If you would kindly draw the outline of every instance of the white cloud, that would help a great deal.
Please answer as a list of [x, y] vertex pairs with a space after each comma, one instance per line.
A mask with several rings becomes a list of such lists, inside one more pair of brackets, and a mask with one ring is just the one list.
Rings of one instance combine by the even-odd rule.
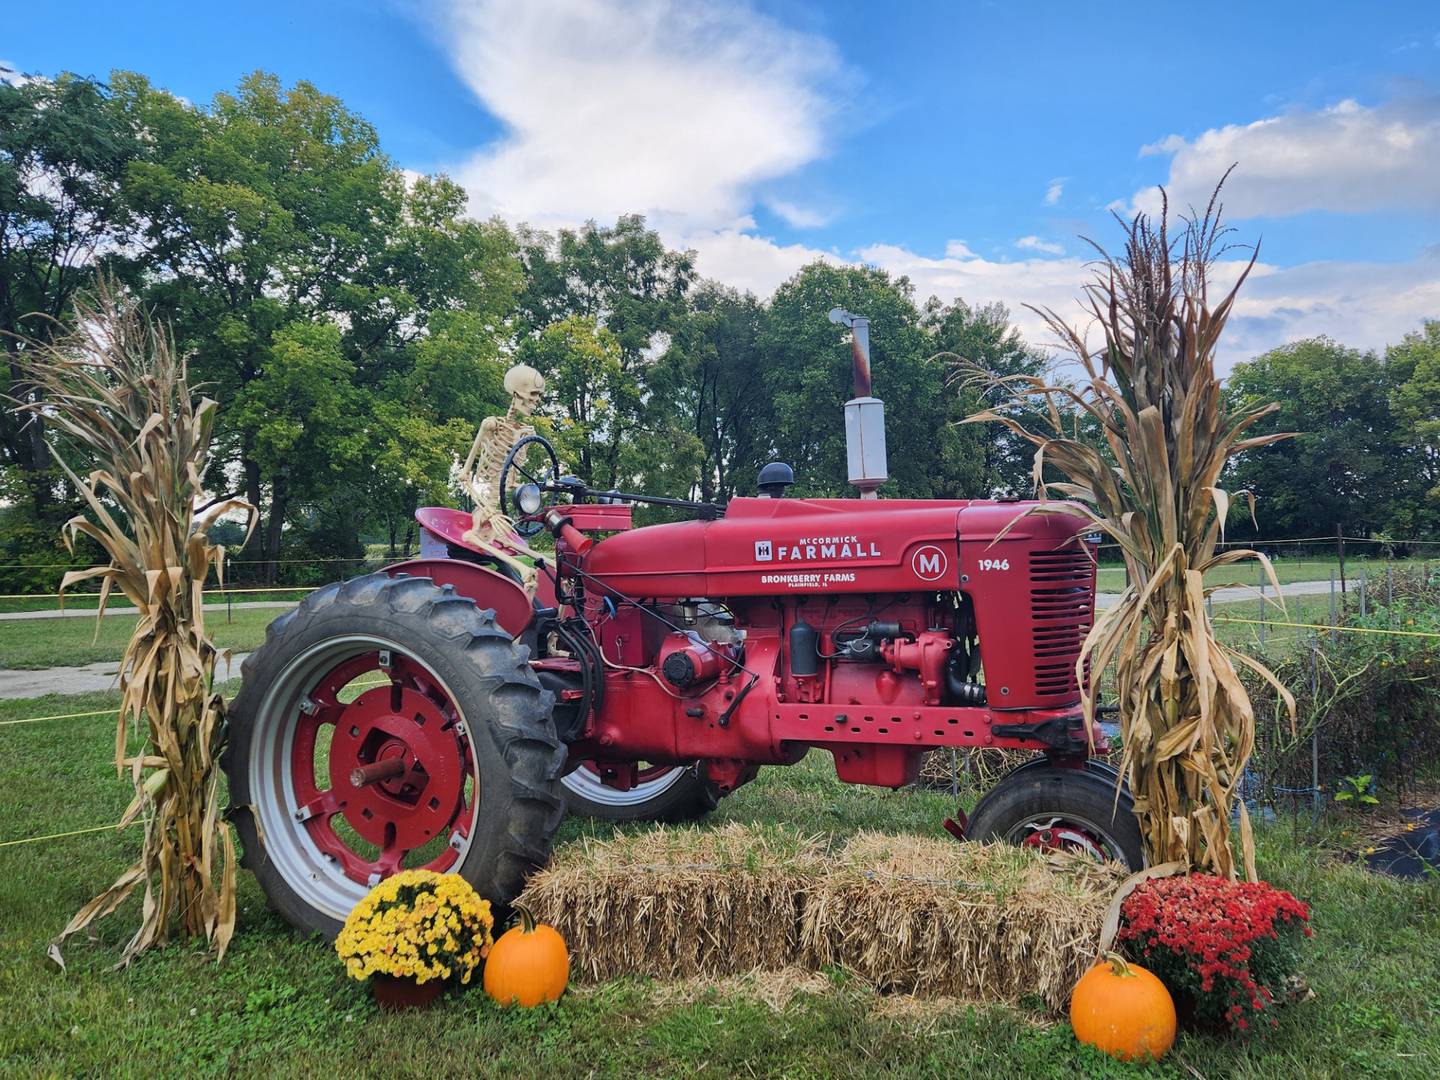
[[0, 60], [0, 83], [16, 86], [22, 86], [34, 80], [20, 72], [18, 68], [13, 62], [6, 60]]
[[736, 288], [750, 291], [761, 297], [768, 297], [778, 285], [791, 277], [803, 266], [820, 258], [842, 266], [849, 261], [836, 253], [799, 244], [781, 245], [769, 238], [754, 235], [735, 227], [689, 234], [684, 239], [685, 246], [695, 249], [697, 270], [701, 276], [714, 279]]
[[[1370, 108], [1349, 100], [1317, 112], [1297, 111], [1247, 124], [1210, 129], [1191, 141], [1175, 134], [1142, 149], [1142, 155], [1171, 155], [1167, 189], [1173, 207], [1204, 206], [1217, 180], [1234, 163], [1239, 163], [1223, 190], [1226, 212], [1232, 218], [1287, 215], [1315, 209], [1351, 213], [1391, 210], [1440, 210], [1440, 97], [1394, 101]], [[1156, 213], [1161, 202], [1158, 187], [1135, 193], [1132, 209]]]
[[1014, 246], [1020, 249], [1037, 251], [1054, 255], [1063, 255], [1065, 250], [1062, 244], [1042, 240], [1039, 236], [1029, 235], [1016, 240]]
[[750, 208], [755, 186], [790, 173], [821, 155], [831, 103], [825, 89], [842, 65], [829, 41], [796, 31], [738, 2], [702, 3], [692, 0], [562, 0], [541, 5], [517, 0], [447, 1], [440, 29], [458, 74], [505, 127], [505, 135], [452, 170], [471, 193], [471, 210], [478, 215], [496, 213], [546, 226], [644, 211], [656, 225], [687, 229], [722, 229]]
[[798, 205], [785, 200], [770, 198], [765, 203], [770, 209], [792, 227], [805, 229], [817, 228], [829, 223], [832, 219], [831, 215], [813, 208]]
[[1064, 186], [1068, 178], [1066, 177], [1062, 177], [1051, 180], [1047, 187], [1043, 199], [1044, 205], [1051, 206], [1058, 204], [1063, 193]]
[[[1258, 263], [1241, 291], [1221, 347], [1220, 370], [1227, 373], [1234, 364], [1291, 341], [1324, 334], [1353, 347], [1378, 348], [1396, 341], [1427, 318], [1440, 318], [1440, 252], [1427, 252], [1414, 259], [1395, 263], [1317, 262], [1286, 268]], [[895, 245], [874, 244], [858, 252], [863, 261], [910, 278], [920, 299], [933, 295], [948, 303], [958, 296], [973, 304], [999, 301], [1006, 304], [1026, 340], [1041, 347], [1055, 346], [1055, 338], [1041, 317], [1023, 305], [1052, 309], [1074, 324], [1088, 328], [1090, 320], [1078, 301], [1082, 285], [1091, 280], [1094, 267], [1088, 260], [1073, 257], [994, 262], [977, 256], [930, 258]], [[1229, 288], [1245, 263], [1233, 258], [1216, 266], [1213, 289]], [[1100, 344], [1097, 333], [1090, 333], [1091, 346]]]

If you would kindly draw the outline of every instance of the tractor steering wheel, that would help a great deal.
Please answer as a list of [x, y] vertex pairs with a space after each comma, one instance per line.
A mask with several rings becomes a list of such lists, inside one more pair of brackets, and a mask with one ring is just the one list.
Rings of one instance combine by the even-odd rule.
[[[519, 472], [526, 480], [537, 485], [542, 490], [553, 490], [560, 473], [558, 457], [552, 444], [543, 435], [531, 434], [523, 437], [512, 446], [503, 463], [499, 478], [499, 504], [501, 512], [515, 523], [516, 532], [525, 537], [533, 536], [544, 528], [542, 521], [516, 521], [515, 509], [508, 493], [512, 469]], [[534, 444], [543, 448], [549, 467], [548, 473], [542, 472], [539, 478], [531, 474], [523, 463], [523, 455]]]

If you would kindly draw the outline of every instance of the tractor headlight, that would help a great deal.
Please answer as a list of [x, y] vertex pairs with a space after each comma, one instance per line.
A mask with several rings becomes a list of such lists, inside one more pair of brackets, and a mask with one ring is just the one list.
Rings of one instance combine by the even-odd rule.
[[528, 516], [536, 514], [541, 510], [543, 503], [541, 488], [536, 483], [526, 483], [517, 489], [515, 495], [515, 501], [522, 514]]

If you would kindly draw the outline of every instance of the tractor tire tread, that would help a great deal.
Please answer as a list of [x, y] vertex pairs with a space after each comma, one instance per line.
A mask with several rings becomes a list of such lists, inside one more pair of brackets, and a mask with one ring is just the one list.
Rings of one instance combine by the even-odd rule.
[[495, 754], [507, 777], [501, 797], [488, 806], [482, 793], [478, 827], [496, 834], [485, 867], [472, 866], [469, 859], [458, 869], [494, 903], [505, 906], [520, 893], [527, 877], [549, 859], [553, 835], [565, 814], [560, 782], [567, 751], [552, 725], [553, 694], [542, 688], [528, 663], [529, 653], [494, 624], [494, 613], [424, 577], [378, 573], [323, 587], [269, 625], [264, 643], [248, 657], [242, 669], [243, 684], [230, 709], [229, 743], [221, 760], [229, 778], [232, 804], [229, 813], [241, 840], [240, 864], [258, 876], [269, 903], [301, 930], [333, 937], [341, 925], [335, 918], [308, 906], [287, 886], [266, 855], [261, 829], [250, 804], [249, 751], [265, 690], [297, 651], [321, 639], [321, 633], [343, 633], [343, 624], [382, 622], [401, 644], [410, 633], [433, 654], [447, 657], [465, 686], [452, 686], [467, 722], [474, 755]]

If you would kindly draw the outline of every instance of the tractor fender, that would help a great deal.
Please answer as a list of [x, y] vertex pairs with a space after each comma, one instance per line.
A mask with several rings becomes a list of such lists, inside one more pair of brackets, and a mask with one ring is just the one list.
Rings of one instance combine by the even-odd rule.
[[528, 627], [533, 617], [534, 607], [530, 596], [523, 587], [511, 579], [487, 567], [463, 560], [443, 558], [421, 558], [393, 564], [380, 571], [391, 577], [404, 575], [430, 579], [438, 586], [452, 586], [457, 594], [473, 600], [480, 609], [493, 609], [496, 624], [513, 637], [519, 637]]

